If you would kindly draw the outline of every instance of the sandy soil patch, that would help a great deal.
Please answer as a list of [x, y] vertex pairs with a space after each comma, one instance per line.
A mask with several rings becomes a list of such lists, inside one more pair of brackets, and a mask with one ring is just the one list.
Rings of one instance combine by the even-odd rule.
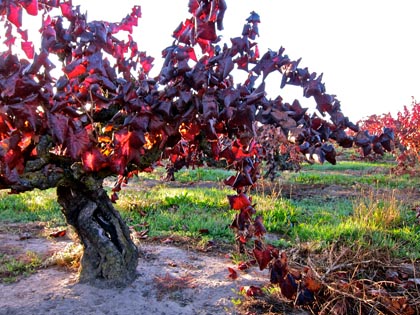
[[[59, 314], [107, 314], [111, 315], [124, 314], [154, 314], [158, 315], [171, 314], [236, 314], [231, 300], [239, 297], [237, 293], [241, 286], [252, 285], [262, 285], [268, 282], [268, 270], [260, 271], [256, 268], [240, 273], [238, 280], [230, 280], [227, 268], [233, 266], [230, 259], [221, 254], [208, 254], [167, 245], [144, 244], [140, 246], [140, 256], [137, 270], [139, 277], [129, 287], [122, 289], [100, 289], [77, 282], [77, 274], [63, 268], [51, 267], [41, 269], [32, 275], [12, 284], [0, 284], [0, 315]], [[35, 252], [45, 259], [62, 249], [72, 241], [67, 238], [54, 239], [37, 236], [34, 232], [26, 239], [11, 231], [3, 228], [0, 232], [1, 251], [9, 250], [17, 255], [28, 250]]]

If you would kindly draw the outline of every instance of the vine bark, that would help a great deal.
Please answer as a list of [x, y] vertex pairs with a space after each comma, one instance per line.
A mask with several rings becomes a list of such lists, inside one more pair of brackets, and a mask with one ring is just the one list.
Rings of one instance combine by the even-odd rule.
[[96, 189], [90, 189], [81, 182], [73, 181], [67, 181], [60, 183], [57, 187], [58, 203], [63, 207], [62, 211], [66, 218], [68, 224], [74, 227], [84, 247], [84, 252], [81, 262], [80, 281], [89, 283], [100, 287], [107, 286], [125, 286], [132, 282], [136, 277], [136, 270], [138, 259], [138, 249], [130, 237], [129, 229], [122, 219], [119, 213], [114, 209], [113, 205], [106, 192], [101, 185]]

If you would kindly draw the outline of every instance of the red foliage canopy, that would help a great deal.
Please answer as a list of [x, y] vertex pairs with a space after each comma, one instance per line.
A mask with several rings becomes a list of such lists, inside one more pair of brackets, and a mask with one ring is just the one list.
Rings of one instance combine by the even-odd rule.
[[[0, 188], [10, 188], [16, 192], [53, 186], [57, 183], [50, 178], [41, 184], [32, 180], [28, 173], [38, 171], [55, 169], [56, 174], [74, 170], [69, 166], [79, 164], [83, 173], [95, 172], [100, 178], [113, 174], [128, 178], [133, 171], [149, 169], [160, 159], [168, 157], [180, 167], [193, 163], [199, 163], [206, 154], [216, 159], [226, 158], [229, 163], [239, 163], [242, 172], [228, 183], [236, 189], [253, 184], [257, 176], [254, 156], [264, 156], [264, 150], [254, 140], [256, 122], [280, 127], [290, 142], [298, 146], [300, 152], [311, 158], [316, 154], [317, 160], [335, 163], [335, 159], [327, 142], [331, 139], [343, 146], [361, 145], [343, 131], [347, 128], [359, 131], [340, 111], [340, 103], [334, 96], [326, 93], [321, 76], [298, 67], [300, 60], [294, 61], [284, 54], [284, 49], [266, 52], [261, 58], [255, 38], [258, 33], [259, 17], [254, 11], [247, 20], [242, 34], [220, 48], [217, 32], [223, 28], [222, 23], [226, 5], [225, 0], [189, 1], [190, 17], [173, 32], [175, 43], [163, 50], [164, 62], [159, 76], [155, 78], [148, 76], [154, 59], [138, 49], [137, 44], [130, 35], [127, 40], [118, 39], [115, 35], [121, 32], [131, 33], [141, 15], [140, 7], [135, 6], [130, 14], [118, 23], [88, 20], [71, 1], [49, 0], [10, 0], [0, 2], [0, 12], [5, 25], [5, 43], [9, 49], [0, 53]], [[331, 119], [325, 120], [317, 115], [309, 116], [296, 100], [292, 105], [282, 102], [281, 97], [271, 100], [266, 97], [264, 80], [270, 73], [278, 70], [282, 75], [280, 86], [291, 85], [301, 86], [305, 97], [314, 97], [319, 112]], [[41, 49], [33, 55], [32, 47], [21, 29], [22, 11], [35, 15], [42, 10]], [[27, 59], [20, 59], [12, 51], [15, 28], [21, 36]], [[236, 69], [248, 71], [249, 77], [245, 82], [234, 85], [232, 73]], [[52, 71], [56, 66], [50, 60], [51, 55], [56, 55], [62, 63], [62, 74], [57, 78], [52, 78]], [[61, 15], [54, 17], [50, 15], [54, 8], [61, 10]], [[371, 145], [371, 138], [363, 138], [363, 147]], [[202, 58], [196, 59], [196, 47], [201, 48]], [[256, 87], [255, 82], [261, 75], [262, 83]]]

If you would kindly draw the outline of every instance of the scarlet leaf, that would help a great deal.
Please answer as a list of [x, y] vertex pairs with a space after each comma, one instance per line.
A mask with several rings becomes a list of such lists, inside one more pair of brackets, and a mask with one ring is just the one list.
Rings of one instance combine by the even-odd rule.
[[83, 166], [86, 171], [95, 172], [96, 172], [109, 165], [106, 157], [96, 148], [91, 149], [83, 152], [82, 156], [82, 160]]
[[174, 32], [172, 36], [178, 40], [180, 42], [189, 45], [191, 44], [192, 34], [194, 28], [194, 24], [191, 19], [185, 21], [185, 23], [181, 23]]
[[211, 21], [206, 22], [199, 18], [195, 20], [197, 32], [196, 33], [196, 37], [201, 39], [203, 40], [214, 41], [218, 38], [217, 37], [215, 26], [215, 23]]
[[[241, 244], [246, 244], [247, 242], [247, 238], [245, 236], [241, 235], [238, 240]], [[245, 228], [241, 227], [241, 231], [242, 230]]]
[[11, 1], [8, 4], [8, 10], [7, 17], [9, 21], [19, 28], [22, 26], [22, 8], [14, 3], [15, 2]]
[[48, 123], [50, 130], [51, 128], [52, 133], [56, 140], [59, 144], [63, 144], [64, 143], [68, 133], [68, 119], [66, 116], [56, 113], [58, 114], [52, 114], [48, 115]]
[[31, 0], [27, 1], [22, 1], [22, 4], [28, 14], [31, 15], [36, 16], [38, 13], [38, 0]]
[[232, 187], [236, 189], [240, 189], [244, 187], [253, 185], [254, 183], [251, 178], [249, 173], [247, 173], [243, 172], [245, 173], [240, 173], [236, 176], [235, 180], [232, 185]]
[[24, 41], [26, 42], [22, 42], [21, 45], [22, 50], [24, 51], [26, 55], [29, 59], [33, 59], [34, 57], [34, 47], [33, 43], [29, 41]]
[[257, 216], [254, 221], [254, 229], [255, 227], [254, 235], [258, 237], [260, 237], [262, 236], [267, 232], [265, 228], [263, 223], [263, 219], [262, 216]]
[[233, 185], [236, 179], [236, 176], [232, 176], [234, 175], [230, 176], [226, 179], [224, 180], [224, 184], [230, 186], [234, 187], [233, 186]]
[[233, 280], [236, 280], [238, 278], [238, 274], [233, 268], [229, 267], [228, 268], [229, 273], [228, 277]]
[[60, 8], [62, 12], [63, 16], [70, 20], [74, 19], [73, 18], [73, 14], [72, 5], [71, 1], [66, 2], [60, 3]]
[[140, 62], [142, 66], [144, 72], [147, 74], [149, 73], [153, 66], [153, 64], [154, 58], [149, 56], [142, 56]]
[[248, 63], [249, 59], [248, 55], [243, 55], [242, 57], [238, 57], [238, 58], [234, 60], [234, 63], [236, 63], [238, 67], [238, 69], [242, 69], [243, 70], [248, 71]]
[[264, 295], [262, 290], [260, 287], [254, 286], [245, 286], [240, 289], [240, 291], [245, 293], [247, 295], [245, 296], [251, 297], [256, 296], [260, 296]]
[[255, 106], [251, 105], [253, 106], [248, 106], [236, 109], [237, 110], [233, 113], [232, 118], [229, 122], [229, 127], [233, 129], [237, 128], [249, 131], [253, 130], [253, 123], [255, 120], [255, 113], [256, 111]]
[[66, 230], [59, 230], [61, 231], [54, 232], [49, 234], [50, 237], [58, 238], [59, 237], [64, 237], [66, 234]]
[[260, 75], [261, 71], [263, 74], [263, 78], [264, 80], [267, 76], [267, 75], [274, 71], [278, 69], [277, 63], [278, 57], [276, 53], [271, 51], [265, 53], [258, 62], [257, 64], [252, 70], [259, 75]]
[[249, 198], [243, 193], [241, 193], [237, 195], [229, 195], [227, 196], [230, 204], [231, 209], [238, 210], [240, 210], [247, 207], [251, 205], [251, 202]]
[[245, 262], [242, 262], [238, 263], [238, 269], [241, 270], [245, 270], [249, 268], [249, 264]]
[[282, 293], [286, 298], [290, 299], [294, 299], [296, 296], [298, 288], [298, 285], [294, 276], [289, 272], [287, 255], [283, 252], [278, 259], [275, 260], [272, 266], [270, 276], [270, 282], [274, 284], [279, 284]]
[[201, 130], [199, 125], [197, 123], [193, 123], [185, 124], [187, 123], [182, 123], [179, 128], [179, 132], [183, 138], [184, 139], [187, 141], [193, 141], [198, 134], [199, 134]]
[[72, 79], [77, 77], [81, 75], [86, 73], [87, 69], [85, 66], [85, 65], [78, 63], [80, 64], [75, 63], [77, 64], [70, 64], [70, 65], [66, 67], [64, 71], [66, 72], [69, 79]]
[[130, 15], [127, 15], [118, 25], [113, 32], [117, 32], [121, 30], [127, 31], [131, 34], [133, 30], [133, 26], [137, 26], [138, 24], [138, 20], [141, 16], [141, 10], [140, 6], [134, 6]]
[[260, 270], [264, 270], [267, 267], [271, 260], [272, 259], [271, 252], [269, 249], [262, 250], [255, 248], [253, 250], [253, 254], [259, 266]]
[[67, 138], [65, 143], [70, 155], [73, 159], [78, 159], [87, 148], [90, 142], [89, 137], [85, 129], [81, 128], [73, 129], [75, 128], [69, 128], [68, 131]]

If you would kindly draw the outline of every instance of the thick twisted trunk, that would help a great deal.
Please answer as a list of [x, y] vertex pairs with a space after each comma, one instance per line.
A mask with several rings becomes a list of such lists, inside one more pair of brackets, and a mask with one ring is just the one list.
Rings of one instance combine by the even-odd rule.
[[99, 185], [97, 189], [89, 189], [80, 182], [65, 181], [60, 183], [57, 188], [58, 201], [63, 208], [62, 211], [66, 218], [68, 224], [72, 225], [79, 236], [84, 247], [84, 253], [81, 261], [80, 282], [87, 282], [97, 286], [125, 286], [132, 282], [136, 276], [136, 270], [138, 258], [138, 252], [137, 248], [131, 239], [128, 227], [124, 223], [119, 214], [114, 208], [105, 190]]

